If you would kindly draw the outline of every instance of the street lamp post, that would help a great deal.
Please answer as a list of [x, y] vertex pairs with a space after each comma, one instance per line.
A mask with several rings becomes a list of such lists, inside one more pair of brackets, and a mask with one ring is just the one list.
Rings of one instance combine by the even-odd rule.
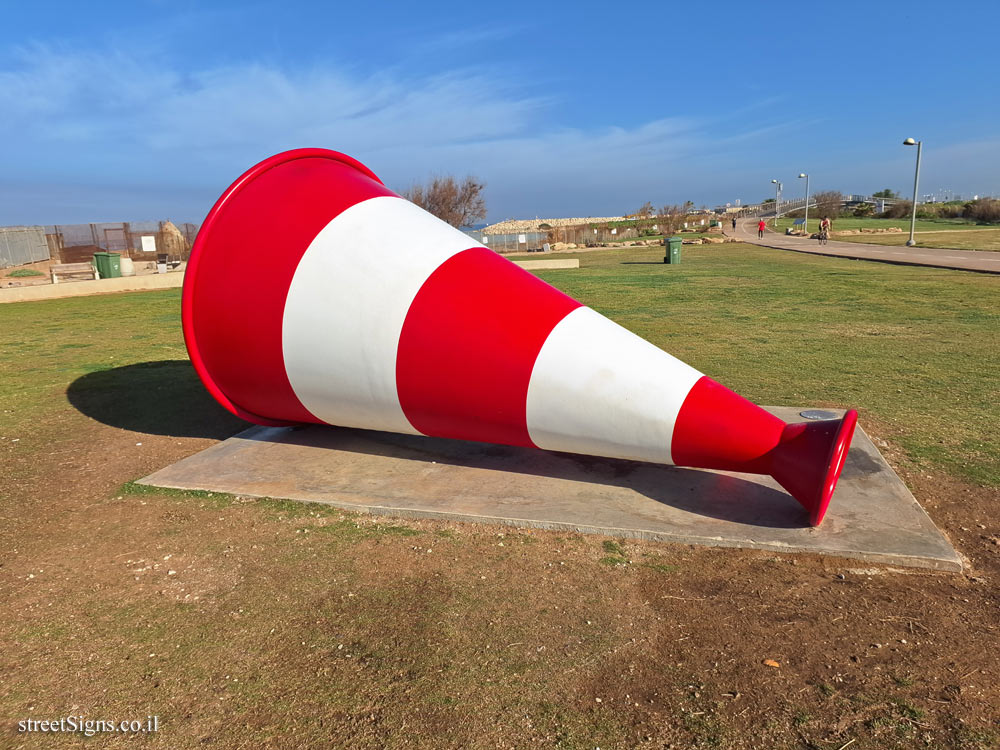
[[782, 186], [781, 182], [775, 179], [772, 179], [772, 183], [776, 186], [775, 212], [774, 225], [775, 231], [777, 231], [778, 225], [778, 220], [780, 201]]
[[808, 214], [809, 192], [809, 175], [805, 173], [801, 173], [797, 176], [800, 178], [805, 178], [806, 182], [805, 202], [804, 231], [807, 236], [809, 235], [808, 230]]
[[918, 193], [918, 189], [921, 155], [922, 141], [916, 141], [912, 138], [906, 138], [902, 144], [908, 146], [917, 145], [917, 152], [913, 196], [910, 235], [906, 245], [911, 247], [916, 245], [915, 238], [915, 227]]

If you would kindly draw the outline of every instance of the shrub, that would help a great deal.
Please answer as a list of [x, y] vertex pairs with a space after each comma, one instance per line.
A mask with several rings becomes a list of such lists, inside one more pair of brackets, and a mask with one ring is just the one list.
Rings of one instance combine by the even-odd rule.
[[995, 223], [1000, 222], [1000, 199], [988, 198], [983, 198], [971, 202], [966, 205], [963, 215], [980, 223]]
[[910, 216], [912, 211], [912, 201], [901, 201], [899, 202], [887, 207], [885, 211], [881, 214], [881, 218], [888, 218], [893, 219], [904, 218]]

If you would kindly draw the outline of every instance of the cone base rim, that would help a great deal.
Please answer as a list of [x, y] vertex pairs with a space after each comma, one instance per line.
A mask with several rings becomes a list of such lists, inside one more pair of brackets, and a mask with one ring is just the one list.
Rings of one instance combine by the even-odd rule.
[[230, 185], [215, 203], [202, 223], [188, 259], [182, 291], [182, 328], [186, 346], [192, 364], [204, 386], [218, 403], [231, 413], [249, 422], [265, 426], [291, 426], [298, 423], [266, 418], [249, 411], [232, 402], [212, 377], [201, 355], [194, 329], [194, 291], [200, 259], [204, 253], [207, 240], [218, 217], [228, 202], [248, 184], [270, 169], [295, 160], [307, 158], [324, 158], [339, 162], [359, 170], [366, 176], [383, 185], [381, 180], [362, 163], [342, 153], [322, 148], [301, 148], [278, 153], [260, 162], [249, 169]]
[[854, 409], [849, 409], [842, 418], [828, 455], [824, 474], [816, 504], [810, 512], [809, 522], [811, 526], [818, 526], [822, 521], [826, 513], [848, 454], [858, 419], [858, 412]]

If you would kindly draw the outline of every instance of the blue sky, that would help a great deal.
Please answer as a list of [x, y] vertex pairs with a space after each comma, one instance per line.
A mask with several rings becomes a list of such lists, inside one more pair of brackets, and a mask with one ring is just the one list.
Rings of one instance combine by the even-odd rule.
[[802, 193], [798, 172], [810, 172], [812, 190], [872, 191], [886, 187], [911, 192], [914, 151], [900, 145], [908, 135], [925, 141], [921, 190], [1000, 195], [1000, 100], [996, 81], [1000, 3], [776, 3], [562, 2], [196, 2], [188, 0], [5, 3], [0, 46], [0, 224], [156, 219], [200, 221], [223, 189], [251, 164], [288, 147], [319, 146], [343, 151], [365, 162], [390, 186], [401, 190], [434, 174], [473, 174], [486, 181], [489, 218], [610, 215], [633, 210], [642, 204], [751, 202], [771, 194], [771, 178], [784, 180], [787, 196]]

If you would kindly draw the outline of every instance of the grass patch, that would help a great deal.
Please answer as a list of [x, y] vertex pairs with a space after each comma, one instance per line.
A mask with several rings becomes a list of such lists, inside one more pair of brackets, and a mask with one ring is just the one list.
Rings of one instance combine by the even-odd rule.
[[[849, 217], [840, 217], [832, 220], [832, 227], [833, 231], [887, 228], [893, 227], [909, 231], [910, 225], [910, 217], [895, 219]], [[985, 225], [978, 225], [973, 221], [962, 219], [918, 219], [916, 223], [916, 232], [923, 232], [947, 230], [959, 231], [983, 229]], [[815, 232], [822, 217], [810, 208], [809, 225], [811, 230]], [[778, 218], [778, 228], [782, 233], [787, 228], [793, 227], [794, 218]]]
[[605, 540], [602, 544], [603, 549], [606, 553], [623, 557], [625, 557], [626, 553], [623, 547], [618, 542], [611, 540]]
[[924, 718], [925, 712], [922, 710], [905, 701], [896, 701], [895, 704], [897, 711], [901, 717], [918, 721]]
[[599, 561], [601, 564], [612, 567], [629, 564], [628, 559], [616, 556], [606, 556]]
[[45, 276], [45, 274], [35, 269], [29, 269], [18, 269], [6, 275], [10, 278], [17, 278], [38, 277]]
[[184, 499], [211, 500], [216, 507], [224, 507], [233, 503], [237, 496], [225, 493], [200, 490], [190, 490], [160, 487], [141, 484], [133, 481], [125, 483], [118, 488], [117, 493], [122, 496], [163, 496]]

